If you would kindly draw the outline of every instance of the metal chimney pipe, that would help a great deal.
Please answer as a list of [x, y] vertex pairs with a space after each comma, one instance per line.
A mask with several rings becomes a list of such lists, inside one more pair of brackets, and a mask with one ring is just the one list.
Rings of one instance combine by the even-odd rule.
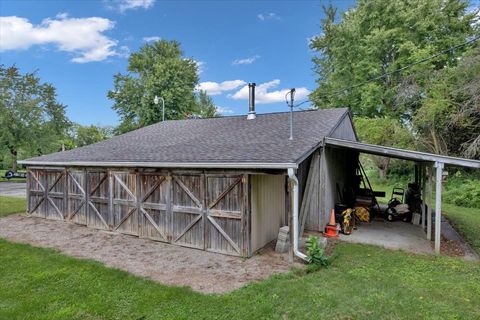
[[248, 120], [254, 119], [256, 118], [255, 103], [255, 88], [256, 84], [254, 83], [250, 83], [248, 84], [249, 90], [249, 111], [247, 117]]

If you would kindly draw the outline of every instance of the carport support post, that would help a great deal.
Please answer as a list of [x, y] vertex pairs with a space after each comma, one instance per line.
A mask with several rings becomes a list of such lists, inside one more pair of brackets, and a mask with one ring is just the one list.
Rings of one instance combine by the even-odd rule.
[[442, 176], [444, 164], [440, 162], [435, 162], [436, 174], [436, 186], [435, 190], [436, 192], [435, 199], [436, 197], [435, 216], [435, 253], [440, 254], [441, 229], [441, 205], [442, 183]]
[[428, 169], [427, 176], [427, 197], [426, 195], [427, 201], [427, 240], [431, 241], [432, 227], [432, 182], [433, 168], [430, 164], [427, 169]]
[[427, 195], [426, 188], [426, 167], [425, 163], [421, 163], [421, 187], [422, 207], [421, 206], [422, 213], [422, 219], [421, 217], [422, 223], [422, 230], [425, 231], [426, 225], [426, 193]]

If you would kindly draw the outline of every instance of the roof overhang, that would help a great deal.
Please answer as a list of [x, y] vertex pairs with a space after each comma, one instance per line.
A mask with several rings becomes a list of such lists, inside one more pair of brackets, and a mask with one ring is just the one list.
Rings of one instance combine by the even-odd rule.
[[298, 165], [295, 163], [251, 163], [247, 162], [239, 163], [227, 163], [205, 162], [127, 162], [111, 162], [77, 161], [68, 161], [64, 162], [60, 161], [37, 161], [23, 160], [17, 163], [30, 166], [43, 166], [88, 167], [128, 167], [151, 168], [200, 168], [223, 169], [288, 169], [290, 168], [297, 169]]
[[407, 150], [396, 148], [363, 143], [358, 142], [326, 137], [325, 140], [325, 145], [345, 148], [359, 151], [365, 153], [388, 157], [421, 162], [439, 162], [448, 165], [480, 169], [480, 161], [434, 154], [416, 151]]

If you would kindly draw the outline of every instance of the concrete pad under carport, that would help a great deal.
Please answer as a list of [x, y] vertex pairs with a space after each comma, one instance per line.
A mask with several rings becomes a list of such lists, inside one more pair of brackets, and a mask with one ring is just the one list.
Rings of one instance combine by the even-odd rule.
[[360, 243], [380, 246], [389, 249], [401, 250], [409, 252], [425, 254], [433, 254], [434, 252], [430, 241], [426, 239], [425, 233], [420, 226], [418, 226], [400, 221], [391, 222], [383, 220], [375, 220], [369, 223], [362, 223], [357, 226], [357, 230], [355, 230], [349, 235], [340, 234], [340, 240], [353, 243]]

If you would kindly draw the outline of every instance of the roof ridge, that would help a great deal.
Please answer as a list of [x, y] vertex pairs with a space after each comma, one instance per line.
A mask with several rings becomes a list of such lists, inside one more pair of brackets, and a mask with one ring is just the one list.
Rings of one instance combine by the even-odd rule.
[[[248, 115], [246, 114], [239, 114], [241, 115], [236, 115], [222, 116], [206, 118], [178, 119], [165, 120], [164, 122], [187, 121], [202, 120], [223, 119], [234, 118], [245, 117]], [[296, 110], [292, 112], [296, 113], [314, 112], [321, 111], [327, 111], [340, 110], [345, 109], [343, 110], [348, 110], [348, 108], [346, 107], [341, 107], [337, 108], [328, 108], [324, 109], [320, 108], [316, 109], [300, 110]], [[277, 112], [257, 113], [256, 112], [257, 117], [260, 116], [262, 117], [270, 115], [285, 114], [290, 113], [290, 111], [275, 111]], [[160, 121], [153, 124], [143, 127], [142, 128], [148, 127], [154, 125], [162, 123], [162, 121]]]

